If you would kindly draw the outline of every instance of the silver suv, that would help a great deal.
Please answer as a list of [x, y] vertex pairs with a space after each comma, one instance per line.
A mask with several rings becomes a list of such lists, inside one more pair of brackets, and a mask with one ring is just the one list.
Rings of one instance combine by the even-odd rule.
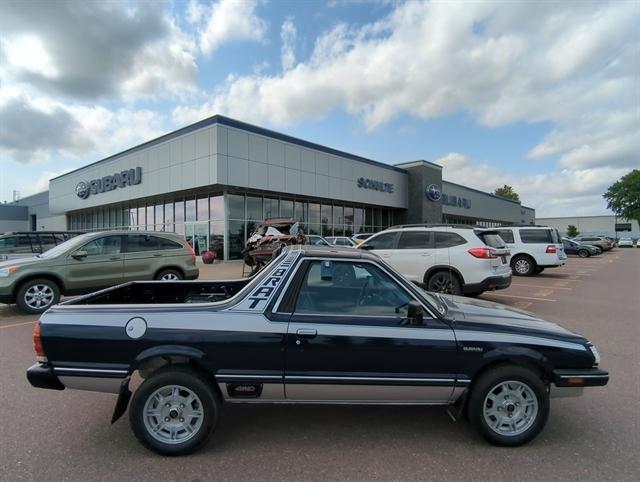
[[510, 285], [512, 276], [509, 251], [496, 231], [468, 226], [438, 225], [406, 225], [392, 227], [369, 238], [357, 248], [372, 251], [410, 280], [419, 284], [423, 283], [428, 291], [476, 296], [487, 290], [504, 289]]
[[566, 263], [566, 256], [560, 235], [555, 228], [544, 226], [535, 226], [515, 227], [500, 227], [495, 229], [511, 251], [511, 266], [515, 275], [520, 276], [528, 276], [541, 273], [546, 268], [560, 267]]

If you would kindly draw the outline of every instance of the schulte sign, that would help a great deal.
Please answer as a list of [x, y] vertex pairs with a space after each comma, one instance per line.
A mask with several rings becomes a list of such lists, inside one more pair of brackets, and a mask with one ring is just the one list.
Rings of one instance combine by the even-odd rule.
[[124, 170], [118, 173], [89, 181], [82, 181], [77, 184], [75, 190], [77, 196], [82, 199], [86, 199], [90, 196], [120, 188], [140, 184], [142, 180], [141, 166], [140, 167]]
[[359, 188], [373, 190], [390, 193], [394, 193], [394, 184], [390, 183], [386, 183], [379, 181], [361, 177], [357, 179], [357, 187]]

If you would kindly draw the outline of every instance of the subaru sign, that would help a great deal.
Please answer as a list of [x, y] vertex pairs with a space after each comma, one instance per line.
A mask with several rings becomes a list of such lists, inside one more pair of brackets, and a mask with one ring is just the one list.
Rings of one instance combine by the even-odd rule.
[[440, 200], [442, 196], [442, 194], [441, 190], [439, 186], [435, 184], [431, 184], [426, 187], [425, 192], [426, 197], [430, 200], [436, 202]]
[[113, 190], [117, 188], [123, 188], [129, 186], [136, 185], [141, 183], [141, 167], [137, 167], [133, 169], [124, 170], [118, 173], [89, 181], [81, 181], [76, 185], [75, 190], [76, 195], [82, 199], [87, 199], [89, 196]]

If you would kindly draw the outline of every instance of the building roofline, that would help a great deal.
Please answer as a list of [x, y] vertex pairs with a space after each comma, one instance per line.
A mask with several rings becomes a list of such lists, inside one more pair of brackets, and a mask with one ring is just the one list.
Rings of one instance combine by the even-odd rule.
[[441, 170], [443, 169], [443, 166], [437, 164], [429, 161], [423, 160], [417, 160], [413, 161], [409, 161], [401, 163], [397, 163], [393, 165], [397, 167], [403, 166], [401, 167], [406, 168], [412, 167], [423, 164], [429, 165], [428, 166], [437, 168]]
[[[565, 216], [542, 216], [538, 219], [577, 219], [590, 218], [601, 217], [599, 218], [608, 217], [606, 218], [611, 217], [613, 218], [617, 215], [613, 214], [609, 214], [607, 215], [587, 215]], [[620, 219], [627, 219], [620, 216], [617, 216], [619, 220]]]
[[518, 201], [511, 200], [494, 194], [489, 193], [473, 188], [459, 184], [449, 181], [443, 180], [443, 183], [447, 183], [452, 185], [466, 189], [486, 195], [500, 200], [509, 202], [514, 203], [524, 208], [535, 210], [532, 208], [522, 205], [522, 203]]
[[406, 173], [406, 170], [399, 167], [359, 156], [291, 136], [257, 126], [220, 115], [215, 115], [158, 137], [128, 149], [91, 163], [53, 178], [51, 180], [58, 179], [86, 168], [122, 157], [142, 150], [147, 149], [203, 128], [218, 125], [240, 129], [256, 134], [308, 148], [357, 161], [366, 163], [398, 172]]

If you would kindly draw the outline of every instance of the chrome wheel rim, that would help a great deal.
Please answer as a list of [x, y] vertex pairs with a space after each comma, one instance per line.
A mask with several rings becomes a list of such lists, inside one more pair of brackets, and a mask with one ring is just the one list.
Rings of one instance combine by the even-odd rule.
[[161, 280], [166, 281], [174, 281], [179, 280], [179, 277], [174, 273], [165, 273], [161, 278]]
[[538, 400], [533, 390], [526, 383], [511, 380], [499, 383], [490, 390], [484, 400], [483, 409], [484, 421], [493, 432], [505, 436], [517, 436], [528, 430], [535, 422], [538, 412]]
[[449, 294], [453, 294], [453, 283], [451, 279], [447, 276], [443, 275], [439, 275], [431, 279], [429, 286], [429, 290], [431, 291]]
[[144, 424], [147, 431], [157, 441], [168, 444], [176, 444], [185, 442], [195, 436], [202, 427], [204, 420], [204, 412], [200, 398], [191, 390], [183, 386], [177, 385], [170, 385], [159, 388], [148, 397], [143, 410]]
[[524, 274], [528, 272], [530, 268], [530, 265], [528, 261], [522, 259], [517, 261], [516, 261], [514, 265], [514, 269], [520, 274]]
[[53, 302], [54, 296], [54, 292], [52, 288], [45, 284], [35, 284], [27, 289], [24, 296], [24, 300], [26, 305], [33, 309], [39, 310], [48, 306]]

